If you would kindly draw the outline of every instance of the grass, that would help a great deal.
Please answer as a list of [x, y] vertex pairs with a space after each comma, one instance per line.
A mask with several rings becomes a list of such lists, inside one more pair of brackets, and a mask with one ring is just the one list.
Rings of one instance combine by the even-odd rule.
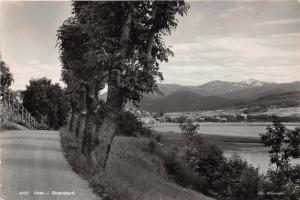
[[147, 200], [191, 200], [198, 199], [198, 200], [211, 199], [194, 191], [186, 189], [177, 185], [168, 179], [168, 175], [165, 170], [163, 161], [159, 156], [152, 153], [149, 147], [149, 140], [146, 138], [116, 137], [114, 141], [107, 165], [107, 170], [99, 176], [99, 181], [114, 193], [118, 199]]
[[79, 144], [75, 138], [72, 133], [71, 134], [66, 127], [60, 129], [61, 141], [61, 143], [64, 155], [74, 172], [75, 172], [81, 177], [88, 182], [90, 186], [98, 197], [104, 197], [103, 200], [111, 200], [108, 195], [105, 194], [105, 190], [99, 184], [95, 182], [93, 175], [93, 170], [94, 169], [90, 168], [84, 155], [81, 153]]
[[105, 200], [111, 199], [130, 200], [208, 200], [212, 199], [192, 190], [181, 187], [170, 180], [164, 167], [164, 163], [161, 157], [152, 152], [151, 147], [147, 138], [137, 138], [120, 136], [115, 137], [108, 160], [105, 172], [94, 177], [86, 162], [84, 156], [80, 153], [78, 144], [71, 134], [65, 128], [61, 130], [61, 140], [63, 149], [66, 157], [75, 172], [88, 181], [95, 192]]

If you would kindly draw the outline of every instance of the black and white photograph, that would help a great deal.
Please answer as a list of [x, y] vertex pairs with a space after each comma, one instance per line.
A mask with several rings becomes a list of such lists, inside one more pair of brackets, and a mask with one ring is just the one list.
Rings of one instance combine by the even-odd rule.
[[300, 200], [300, 0], [192, 0], [96, 1], [58, 0], [54, 1], [0, 0], [0, 200]]

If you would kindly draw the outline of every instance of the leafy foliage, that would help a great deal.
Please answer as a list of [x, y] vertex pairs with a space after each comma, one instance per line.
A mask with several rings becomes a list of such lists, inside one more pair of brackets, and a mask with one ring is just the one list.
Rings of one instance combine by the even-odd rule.
[[[72, 68], [75, 76], [81, 79], [99, 82], [104, 82], [106, 77], [109, 83], [117, 86], [124, 100], [138, 101], [142, 98], [142, 94], [156, 90], [156, 78], [162, 79], [162, 75], [159, 71], [159, 62], [168, 61], [168, 56], [173, 55], [171, 51], [165, 44], [163, 40], [163, 36], [170, 33], [172, 29], [176, 29], [177, 23], [176, 14], [184, 15], [189, 6], [182, 1], [167, 1], [161, 2], [151, 1], [129, 2], [76, 2], [73, 3], [73, 12], [75, 16], [65, 21], [58, 31], [58, 37], [61, 54], [61, 58], [67, 70]], [[122, 34], [131, 34], [125, 38], [121, 38]], [[73, 49], [79, 50], [76, 54], [72, 54]]]
[[197, 132], [200, 127], [200, 125], [198, 124], [194, 124], [192, 120], [190, 119], [189, 118], [186, 122], [178, 124], [184, 137], [188, 143], [188, 144], [192, 144], [193, 143], [197, 145], [201, 143], [201, 137]]
[[276, 116], [274, 116], [272, 126], [267, 127], [267, 132], [261, 135], [261, 139], [265, 146], [270, 148], [269, 152], [270, 156], [270, 163], [276, 166], [275, 170], [269, 169], [266, 175], [262, 184], [262, 188], [267, 195], [269, 193], [267, 192], [284, 193], [284, 196], [280, 199], [284, 198], [291, 199], [299, 199], [300, 195], [299, 172], [299, 166], [291, 166], [290, 162], [291, 158], [296, 158], [300, 155], [300, 151], [299, 147], [300, 143], [300, 129], [296, 128], [292, 130], [287, 129]]
[[194, 148], [189, 149], [187, 152], [187, 161], [192, 167], [198, 175], [201, 183], [200, 191], [208, 195], [214, 196], [218, 199], [229, 199], [236, 200], [243, 199], [250, 200], [257, 199], [258, 195], [258, 191], [259, 179], [258, 170], [250, 166], [238, 156], [234, 155], [230, 158], [225, 158], [221, 149], [214, 145], [201, 144]]
[[0, 56], [0, 72], [1, 76], [0, 78], [1, 88], [4, 87], [10, 87], [10, 86], [14, 80], [13, 78], [13, 74], [10, 71], [8, 66], [7, 65], [2, 59], [1, 54]]
[[300, 155], [299, 154], [300, 135], [300, 131], [299, 127], [294, 130], [289, 130], [280, 122], [276, 116], [274, 116], [273, 122], [272, 126], [267, 127], [267, 132], [261, 135], [261, 139], [264, 144], [266, 147], [270, 147], [269, 154], [270, 152], [270, 161], [271, 163], [276, 165], [276, 172], [281, 169], [283, 170], [289, 166], [289, 162], [291, 158], [295, 158]]
[[23, 100], [23, 104], [26, 109], [36, 118], [40, 121], [46, 120], [49, 126], [56, 129], [63, 125], [66, 117], [67, 113], [68, 106], [64, 97], [64, 92], [58, 84], [52, 84], [50, 79], [44, 78], [40, 78], [42, 79], [30, 80], [29, 86], [26, 86], [26, 90], [22, 92]]
[[117, 134], [117, 135], [132, 136], [136, 137], [137, 136], [141, 136], [150, 137], [152, 134], [151, 130], [148, 128], [143, 126], [143, 123], [132, 113], [127, 111], [123, 111], [119, 113], [118, 121]]

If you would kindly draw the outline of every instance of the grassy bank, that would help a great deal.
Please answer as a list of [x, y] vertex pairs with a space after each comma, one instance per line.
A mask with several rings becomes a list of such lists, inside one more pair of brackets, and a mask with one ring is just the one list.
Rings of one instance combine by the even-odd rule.
[[113, 199], [128, 200], [209, 200], [210, 198], [203, 195], [192, 190], [184, 188], [175, 184], [171, 180], [166, 172], [162, 158], [154, 153], [153, 153], [149, 144], [149, 139], [145, 138], [138, 138], [118, 136], [114, 140], [108, 161], [106, 171], [98, 176], [93, 176], [91, 170], [87, 164], [84, 156], [80, 153], [79, 146], [71, 134], [65, 129], [61, 129], [61, 140], [63, 149], [66, 157], [75, 172], [88, 181], [95, 192], [105, 200]]
[[28, 130], [27, 128], [23, 126], [13, 122], [7, 121], [3, 122], [1, 122], [0, 127], [0, 131], [11, 130]]

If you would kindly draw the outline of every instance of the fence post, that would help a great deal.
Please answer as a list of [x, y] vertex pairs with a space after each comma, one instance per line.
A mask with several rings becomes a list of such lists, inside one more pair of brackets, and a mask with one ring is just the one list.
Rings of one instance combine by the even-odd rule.
[[8, 89], [8, 107], [10, 111], [10, 91]]
[[11, 104], [12, 112], [14, 115], [14, 95], [12, 93], [11, 98]]
[[0, 88], [0, 98], [2, 95], [2, 99], [0, 99], [3, 103], [3, 105], [9, 112], [10, 116], [14, 117], [18, 117], [16, 118], [19, 119], [21, 118], [21, 121], [25, 123], [28, 128], [32, 129], [36, 129], [39, 125], [39, 124], [33, 116], [27, 110], [22, 104], [20, 104], [15, 95], [8, 89], [4, 88]]
[[25, 123], [28, 127], [28, 118], [27, 120], [28, 117], [27, 110], [25, 110]]
[[21, 119], [23, 123], [24, 118], [23, 107], [22, 105], [20, 111], [21, 109]]
[[16, 112], [18, 118], [20, 113], [19, 108], [19, 103], [16, 103]]

